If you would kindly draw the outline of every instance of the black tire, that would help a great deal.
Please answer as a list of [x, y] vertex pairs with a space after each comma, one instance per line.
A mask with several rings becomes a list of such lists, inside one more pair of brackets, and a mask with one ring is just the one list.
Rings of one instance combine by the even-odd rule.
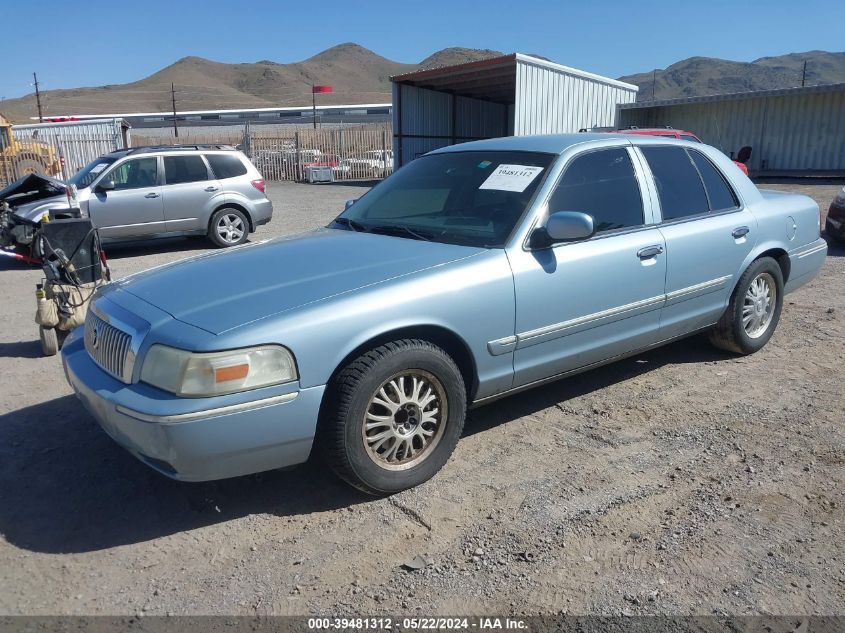
[[845, 239], [844, 237], [833, 232], [826, 226], [825, 229], [825, 235], [827, 240], [830, 244], [840, 246], [845, 244]]
[[[435, 475], [449, 459], [462, 433], [466, 411], [466, 392], [462, 375], [452, 358], [440, 348], [427, 341], [406, 339], [388, 343], [366, 352], [343, 368], [330, 383], [322, 413], [317, 438], [324, 458], [339, 477], [363, 492], [374, 495], [386, 495], [419, 485]], [[397, 423], [399, 411], [393, 414], [385, 408], [383, 417], [391, 421], [376, 424], [385, 429], [384, 434], [392, 433], [385, 445], [384, 453], [390, 452], [392, 445], [399, 443], [394, 464], [377, 455], [378, 446], [368, 448], [365, 426], [366, 415], [381, 406], [374, 402], [382, 386], [387, 390], [389, 381], [403, 379], [406, 372], [409, 379], [428, 384], [436, 397], [429, 413], [440, 412], [440, 418], [436, 425], [425, 421], [427, 405], [418, 410], [418, 420], [408, 413], [404, 423], [419, 429], [428, 424], [427, 431], [434, 434], [429, 440], [419, 438], [420, 446], [415, 456], [404, 448], [394, 429], [404, 430]], [[412, 396], [417, 382], [408, 382], [406, 393]], [[370, 442], [378, 445], [377, 438], [371, 432]], [[398, 402], [402, 400], [395, 388], [392, 392]], [[413, 452], [415, 439], [409, 435], [410, 441]], [[398, 456], [404, 452], [404, 465]]]
[[[234, 246], [244, 243], [248, 239], [250, 226], [249, 220], [244, 212], [237, 208], [233, 207], [224, 207], [219, 209], [213, 214], [209, 223], [208, 234], [208, 238], [217, 246], [222, 248]], [[220, 225], [224, 225], [227, 221], [231, 223], [236, 231], [227, 231]]]
[[59, 342], [56, 330], [55, 328], [46, 328], [42, 326], [39, 326], [39, 333], [42, 351], [45, 356], [53, 356], [57, 354], [59, 350]]
[[[717, 324], [709, 333], [711, 343], [721, 349], [739, 354], [747, 355], [756, 352], [766, 344], [776, 329], [782, 309], [784, 283], [781, 268], [775, 260], [769, 257], [763, 257], [754, 261], [742, 275], [731, 297], [728, 307]], [[743, 312], [746, 305], [746, 296], [752, 283], [759, 278], [768, 285], [771, 281], [776, 292], [770, 319], [763, 330], [752, 336], [743, 325]]]

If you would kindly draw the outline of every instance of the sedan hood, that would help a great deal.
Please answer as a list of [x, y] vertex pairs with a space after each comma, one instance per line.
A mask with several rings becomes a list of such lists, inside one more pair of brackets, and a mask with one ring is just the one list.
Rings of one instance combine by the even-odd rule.
[[357, 289], [480, 253], [484, 249], [341, 230], [321, 229], [310, 233], [254, 244], [188, 259], [128, 277], [116, 283], [118, 287], [167, 312], [177, 319], [215, 334], [276, 314]]

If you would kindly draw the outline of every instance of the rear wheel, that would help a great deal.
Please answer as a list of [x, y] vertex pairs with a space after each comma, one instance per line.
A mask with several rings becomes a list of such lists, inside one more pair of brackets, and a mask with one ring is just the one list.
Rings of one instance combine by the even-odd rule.
[[243, 243], [247, 240], [249, 232], [249, 222], [245, 214], [239, 209], [232, 207], [228, 207], [217, 210], [213, 215], [210, 222], [208, 235], [211, 241], [216, 245], [220, 247], [226, 247], [235, 246]]
[[462, 376], [451, 357], [440, 348], [426, 341], [407, 339], [386, 344], [367, 352], [344, 367], [330, 385], [322, 418], [319, 439], [328, 463], [339, 476], [360, 490], [375, 495], [394, 493], [420, 484], [432, 477], [448, 460], [462, 432], [466, 407], [466, 394]]
[[719, 348], [742, 354], [749, 354], [757, 351], [765, 345], [771, 337], [777, 325], [782, 308], [784, 283], [781, 269], [773, 258], [763, 257], [753, 262], [741, 277], [734, 291], [727, 309], [718, 323], [710, 333], [710, 341]]

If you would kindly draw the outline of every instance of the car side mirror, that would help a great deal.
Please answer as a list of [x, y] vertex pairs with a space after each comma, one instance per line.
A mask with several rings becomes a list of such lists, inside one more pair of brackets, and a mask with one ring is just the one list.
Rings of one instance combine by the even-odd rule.
[[582, 240], [593, 236], [596, 231], [593, 217], [587, 213], [567, 211], [562, 211], [551, 214], [543, 227], [536, 228], [531, 237], [531, 246], [539, 248], [544, 248], [556, 243]]
[[345, 205], [344, 210], [348, 210], [357, 200], [353, 199], [351, 200], [347, 200], [345, 203]]
[[112, 191], [115, 189], [115, 185], [114, 181], [110, 179], [107, 179], [100, 182], [97, 186], [97, 190], [103, 192]]

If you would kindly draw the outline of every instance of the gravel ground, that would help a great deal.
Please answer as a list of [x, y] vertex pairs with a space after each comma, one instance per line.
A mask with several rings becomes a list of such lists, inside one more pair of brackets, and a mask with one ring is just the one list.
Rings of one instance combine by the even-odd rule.
[[[714, 350], [699, 336], [472, 411], [454, 456], [441, 473], [425, 485], [387, 499], [368, 499], [337, 481], [318, 461], [292, 470], [203, 484], [168, 481], [133, 459], [104, 435], [71, 395], [57, 358], [40, 358], [32, 294], [40, 271], [5, 260], [0, 265], [0, 614], [128, 614], [477, 613], [842, 614], [845, 601], [845, 553], [843, 549], [845, 294], [845, 249], [832, 248], [820, 278], [787, 298], [778, 330], [768, 346], [754, 356], [738, 358]], [[277, 209], [273, 223], [257, 232], [256, 240], [324, 224], [364, 186], [279, 184], [268, 187]], [[208, 249], [203, 239], [176, 239], [108, 249], [117, 277]], [[808, 193], [826, 209], [840, 184], [770, 186]]]

